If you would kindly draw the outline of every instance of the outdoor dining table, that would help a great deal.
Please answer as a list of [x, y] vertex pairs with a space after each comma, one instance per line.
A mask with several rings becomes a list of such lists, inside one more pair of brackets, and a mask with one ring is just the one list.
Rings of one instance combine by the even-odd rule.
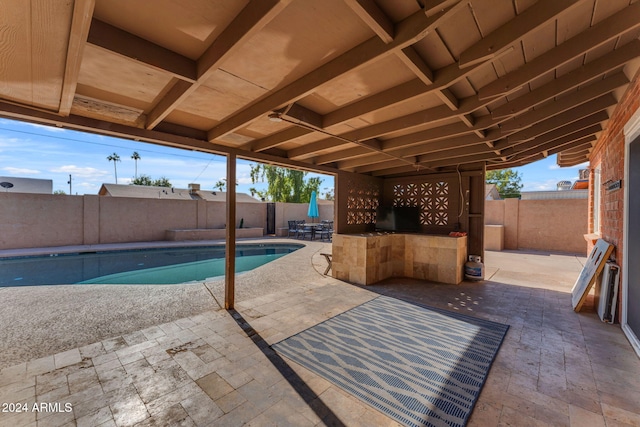
[[311, 240], [314, 240], [315, 238], [316, 231], [316, 227], [321, 226], [322, 226], [322, 223], [302, 223], [301, 225], [300, 223], [300, 228], [303, 229], [310, 228], [311, 232]]

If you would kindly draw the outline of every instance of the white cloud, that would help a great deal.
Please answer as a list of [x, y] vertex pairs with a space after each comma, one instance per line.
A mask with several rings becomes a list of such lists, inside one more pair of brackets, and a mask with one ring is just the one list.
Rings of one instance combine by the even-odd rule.
[[550, 165], [549, 165], [548, 169], [551, 170], [557, 170], [561, 168], [557, 163], [555, 163]]
[[44, 125], [26, 122], [21, 123], [27, 126], [36, 128], [51, 132], [63, 132], [67, 131], [64, 128], [60, 127]]
[[56, 173], [63, 173], [70, 174], [77, 177], [84, 178], [101, 178], [110, 174], [108, 172], [91, 167], [80, 167], [73, 165], [65, 165], [58, 168], [51, 169], [50, 171]]
[[13, 137], [7, 137], [3, 135], [0, 135], [0, 147], [13, 147], [21, 142], [21, 140], [17, 138]]
[[556, 190], [557, 188], [558, 179], [550, 179], [543, 181], [533, 181], [523, 182], [523, 191], [545, 191]]
[[38, 174], [41, 172], [40, 171], [33, 169], [21, 168], [9, 167], [5, 167], [1, 169], [5, 171], [6, 171], [13, 175], [31, 175]]
[[588, 168], [590, 163], [591, 162], [587, 161], [571, 167], [571, 168], [582, 169]]
[[249, 176], [239, 176], [237, 179], [238, 184], [245, 184], [249, 185], [254, 184]]

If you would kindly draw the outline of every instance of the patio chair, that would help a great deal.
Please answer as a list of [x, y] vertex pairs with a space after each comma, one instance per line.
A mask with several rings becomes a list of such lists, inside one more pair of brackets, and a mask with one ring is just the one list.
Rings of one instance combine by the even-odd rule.
[[326, 240], [324, 239], [331, 241], [333, 232], [334, 232], [333, 227], [333, 221], [327, 221], [322, 223], [320, 231], [320, 239], [322, 240]]
[[288, 223], [288, 237], [292, 237], [292, 233], [294, 237], [297, 237], [298, 233], [298, 228], [297, 221], [295, 220], [289, 220]]
[[297, 229], [296, 237], [299, 238], [302, 236], [304, 239], [304, 232], [303, 234], [304, 228], [305, 220], [296, 220], [296, 231]]
[[323, 231], [324, 227], [324, 223], [320, 223], [322, 224], [315, 225], [313, 228], [313, 233], [312, 238], [314, 239], [317, 237], [321, 239], [322, 239]]
[[309, 236], [310, 240], [313, 240], [315, 233], [314, 227], [313, 226], [305, 225], [304, 223], [299, 225], [299, 235], [301, 235], [302, 239], [306, 239], [307, 234]]

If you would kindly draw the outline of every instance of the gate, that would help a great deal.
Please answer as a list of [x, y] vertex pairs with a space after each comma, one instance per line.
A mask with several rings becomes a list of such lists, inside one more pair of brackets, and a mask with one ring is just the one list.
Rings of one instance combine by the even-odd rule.
[[267, 203], [267, 221], [266, 234], [268, 235], [272, 235], [276, 233], [275, 224], [275, 203]]

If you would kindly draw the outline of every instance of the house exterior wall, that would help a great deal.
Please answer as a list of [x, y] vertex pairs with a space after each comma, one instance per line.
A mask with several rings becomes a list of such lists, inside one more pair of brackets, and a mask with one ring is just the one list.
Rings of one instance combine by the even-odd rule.
[[[503, 200], [485, 200], [485, 225], [494, 226], [503, 226], [503, 249], [528, 249], [574, 253], [584, 253], [586, 246], [584, 235], [587, 230], [588, 204], [586, 199], [562, 199], [556, 200], [550, 199], [536, 200], [505, 199]], [[485, 245], [485, 249], [493, 249]]]
[[[589, 156], [591, 170], [600, 168], [600, 182], [623, 180], [623, 187], [625, 184], [624, 179], [625, 145], [624, 126], [640, 107], [640, 73], [637, 73], [610, 118], [607, 129], [601, 135]], [[624, 194], [623, 190], [608, 191], [602, 186], [600, 201], [600, 237], [615, 246], [611, 258], [622, 267], [623, 257], [623, 238]], [[594, 174], [590, 172], [589, 183], [590, 188], [589, 199], [589, 233], [593, 233], [594, 195]], [[588, 246], [587, 253], [592, 249], [593, 245], [591, 241]]]

